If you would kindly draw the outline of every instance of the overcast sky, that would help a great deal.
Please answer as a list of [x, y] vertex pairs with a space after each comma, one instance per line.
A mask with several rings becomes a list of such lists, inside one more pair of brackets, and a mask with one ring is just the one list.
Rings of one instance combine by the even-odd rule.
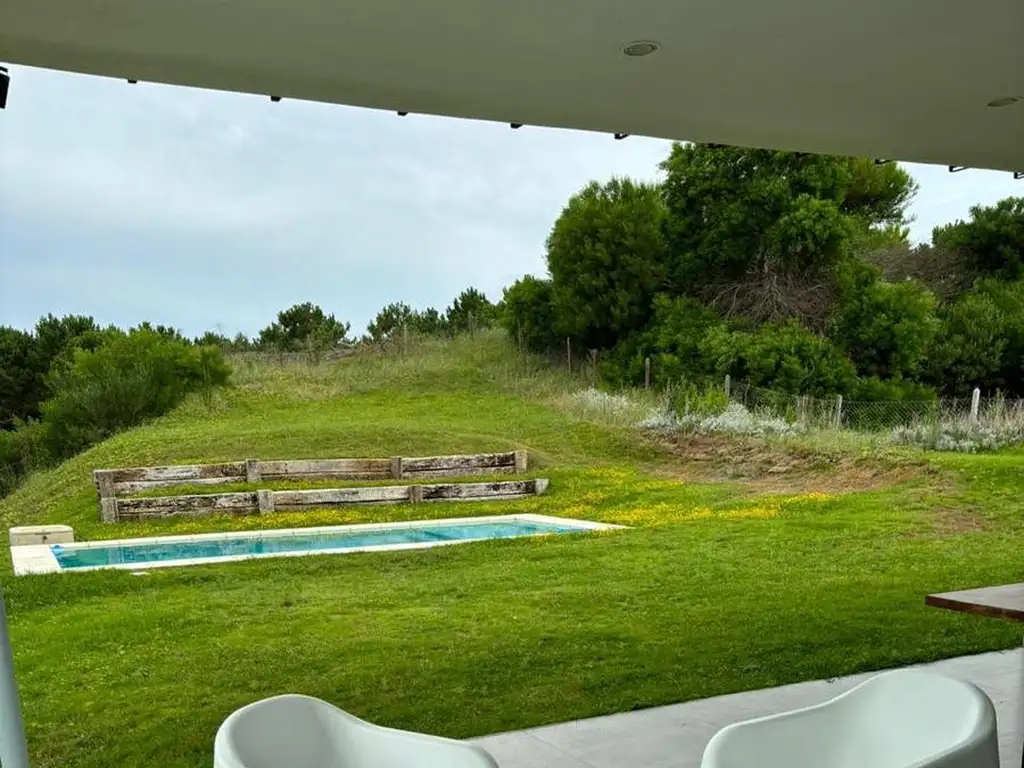
[[[569, 196], [589, 180], [619, 175], [654, 179], [669, 142], [633, 137], [617, 142], [607, 135], [456, 120], [290, 101], [273, 104], [267, 98], [121, 81], [14, 67], [8, 109], [0, 114], [0, 324], [30, 328], [40, 314], [88, 313], [104, 324], [132, 325], [144, 319], [178, 327], [192, 336], [206, 329], [254, 334], [279, 310], [297, 302], [314, 301], [360, 330], [382, 305], [395, 300], [443, 309], [459, 291], [472, 284], [497, 301], [503, 287], [524, 273], [543, 274], [543, 246], [548, 230]], [[1013, 181], [1011, 174], [974, 171], [949, 174], [945, 167], [910, 166], [922, 186], [914, 206], [913, 238], [928, 240], [933, 225], [966, 216], [969, 206], [1024, 193], [1024, 181]]]

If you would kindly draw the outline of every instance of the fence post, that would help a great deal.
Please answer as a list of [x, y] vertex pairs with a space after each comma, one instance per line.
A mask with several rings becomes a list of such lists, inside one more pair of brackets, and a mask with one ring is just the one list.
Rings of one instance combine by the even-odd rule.
[[246, 482], [251, 484], [260, 483], [262, 479], [261, 474], [261, 469], [259, 460], [254, 458], [245, 459], [246, 478]]
[[727, 400], [731, 395], [731, 376], [727, 373], [724, 380], [724, 390]]
[[843, 396], [840, 394], [836, 396], [836, 405], [834, 425], [836, 429], [841, 429], [842, 425]]
[[570, 374], [572, 370], [572, 359], [571, 344], [571, 340], [568, 336], [566, 339], [567, 355], [567, 363]]
[[648, 390], [650, 389], [651, 377], [651, 359], [649, 356], [645, 358], [645, 389]]
[[975, 388], [972, 393], [972, 397], [970, 415], [970, 419], [972, 423], [977, 423], [979, 418], [980, 401], [981, 393], [980, 388]]
[[403, 476], [403, 462], [402, 457], [391, 457], [390, 462], [391, 467], [390, 469], [393, 479], [400, 480]]
[[408, 328], [407, 324], [403, 324], [403, 355], [407, 355], [408, 351]]

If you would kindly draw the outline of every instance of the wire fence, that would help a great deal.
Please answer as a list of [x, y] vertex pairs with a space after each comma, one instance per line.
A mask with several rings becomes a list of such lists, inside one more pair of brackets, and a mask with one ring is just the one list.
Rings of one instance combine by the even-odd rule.
[[743, 405], [749, 412], [779, 419], [807, 429], [829, 430], [890, 431], [903, 427], [940, 427], [944, 425], [961, 425], [995, 429], [1024, 426], [1024, 400], [1006, 398], [1002, 396], [982, 397], [979, 389], [969, 398], [942, 398], [925, 401], [866, 401], [848, 400], [839, 395], [828, 397], [800, 396], [752, 386], [744, 382], [728, 383], [724, 384], [729, 402]]

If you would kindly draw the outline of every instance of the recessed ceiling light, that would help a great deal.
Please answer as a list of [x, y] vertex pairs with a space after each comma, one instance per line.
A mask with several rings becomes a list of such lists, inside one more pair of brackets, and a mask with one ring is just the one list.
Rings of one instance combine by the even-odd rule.
[[640, 57], [649, 55], [659, 50], [659, 45], [651, 41], [635, 41], [623, 47], [623, 53], [628, 56], [635, 57]]
[[1007, 96], [1005, 97], [997, 98], [992, 100], [987, 103], [988, 107], [996, 108], [1009, 106], [1016, 103], [1022, 99], [1017, 96]]

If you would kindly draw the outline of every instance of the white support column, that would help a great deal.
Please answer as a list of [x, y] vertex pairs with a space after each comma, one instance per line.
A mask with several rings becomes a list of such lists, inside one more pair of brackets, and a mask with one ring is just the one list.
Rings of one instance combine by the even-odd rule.
[[14, 674], [12, 652], [8, 632], [5, 606], [2, 594], [0, 592], [0, 765], [4, 768], [28, 768], [29, 764], [18, 692]]

